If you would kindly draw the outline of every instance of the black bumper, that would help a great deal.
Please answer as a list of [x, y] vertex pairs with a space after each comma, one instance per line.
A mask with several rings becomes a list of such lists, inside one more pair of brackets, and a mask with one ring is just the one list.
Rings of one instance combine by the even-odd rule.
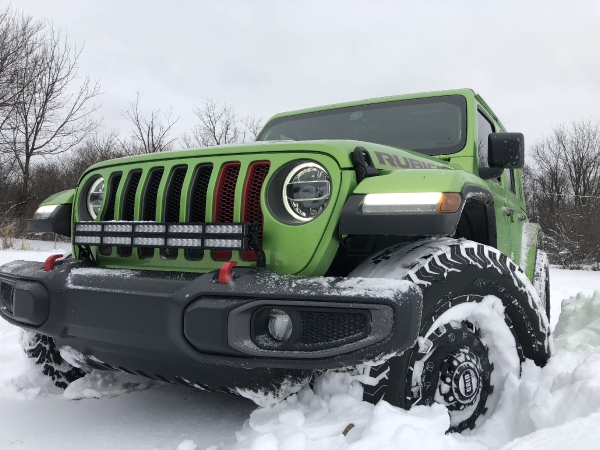
[[[304, 378], [314, 370], [353, 366], [392, 352], [401, 352], [413, 345], [419, 329], [422, 303], [421, 290], [414, 285], [392, 282], [373, 290], [374, 280], [338, 280], [324, 284], [322, 278], [305, 278], [277, 275], [269, 271], [244, 268], [234, 269], [234, 281], [228, 284], [218, 284], [216, 273], [198, 274], [100, 269], [90, 262], [75, 260], [58, 261], [54, 270], [44, 273], [42, 263], [17, 261], [0, 267], [1, 300], [0, 315], [12, 324], [54, 337], [58, 346], [69, 346], [85, 356], [87, 364], [96, 368], [113, 368], [165, 381], [175, 381], [208, 389], [230, 391], [236, 387], [253, 389], [273, 387], [289, 378]], [[266, 311], [274, 306], [290, 315], [295, 326], [289, 342], [281, 345], [264, 337]]]

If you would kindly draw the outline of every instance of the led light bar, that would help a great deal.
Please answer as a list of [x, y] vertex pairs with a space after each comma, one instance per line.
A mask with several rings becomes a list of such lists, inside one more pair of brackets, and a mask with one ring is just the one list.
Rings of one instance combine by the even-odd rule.
[[190, 233], [201, 234], [203, 231], [203, 226], [195, 224], [177, 224], [173, 225], [168, 225], [168, 233]]
[[242, 239], [221, 239], [207, 238], [204, 242], [205, 248], [238, 248], [242, 246]]
[[172, 247], [193, 247], [198, 248], [202, 247], [202, 239], [196, 238], [189, 239], [187, 238], [167, 238], [167, 246]]
[[58, 206], [59, 205], [47, 205], [45, 206], [41, 206], [35, 211], [33, 219], [39, 220], [46, 219], [53, 213]]
[[107, 223], [109, 224], [105, 224], [103, 229], [105, 232], [124, 233], [131, 233], [133, 228], [132, 224], [123, 224]]
[[133, 245], [137, 246], [152, 247], [163, 247], [165, 243], [165, 239], [161, 237], [133, 237]]
[[362, 212], [366, 214], [379, 214], [394, 213], [417, 212], [436, 212], [438, 208], [438, 204], [442, 198], [442, 193], [438, 192], [426, 192], [422, 193], [390, 193], [368, 194], [364, 198], [362, 206]]
[[102, 230], [102, 225], [100, 224], [93, 224], [77, 223], [75, 229], [76, 232], [101, 232]]
[[100, 244], [101, 240], [101, 236], [75, 236], [74, 241], [75, 244], [86, 245], [93, 245]]
[[132, 238], [130, 237], [108, 236], [102, 238], [102, 243], [105, 245], [130, 246], [131, 246]]
[[240, 224], [214, 224], [212, 225], [206, 225], [206, 234], [243, 234], [243, 226]]
[[166, 230], [166, 225], [164, 224], [155, 224], [143, 223], [141, 224], [135, 224], [134, 231], [138, 233], [164, 233]]
[[240, 251], [253, 250], [262, 253], [260, 243], [257, 239], [259, 229], [256, 224], [246, 223], [167, 223], [111, 221], [94, 223], [84, 222], [76, 223], [73, 241], [74, 245], [92, 245], [165, 248], [166, 247], [177, 248], [223, 250], [236, 250]]

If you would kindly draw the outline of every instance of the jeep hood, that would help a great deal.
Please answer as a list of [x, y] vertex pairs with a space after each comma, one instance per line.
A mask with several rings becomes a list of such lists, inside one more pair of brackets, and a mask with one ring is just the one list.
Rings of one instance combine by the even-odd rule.
[[82, 178], [89, 172], [97, 169], [123, 165], [136, 164], [153, 161], [180, 160], [209, 156], [240, 155], [282, 153], [292, 153], [296, 152], [325, 154], [334, 158], [341, 169], [353, 169], [353, 164], [350, 155], [358, 145], [369, 151], [376, 167], [381, 170], [394, 170], [408, 168], [453, 168], [448, 163], [437, 158], [410, 151], [368, 142], [349, 140], [316, 140], [314, 141], [260, 141], [243, 144], [234, 144], [196, 149], [180, 150], [121, 158], [101, 162], [92, 166], [83, 174]]

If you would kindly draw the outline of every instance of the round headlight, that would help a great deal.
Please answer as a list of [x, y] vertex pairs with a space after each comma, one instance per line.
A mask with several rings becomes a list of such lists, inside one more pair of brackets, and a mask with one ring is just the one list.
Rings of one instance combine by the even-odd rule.
[[269, 311], [267, 328], [270, 335], [273, 339], [280, 342], [287, 341], [291, 336], [293, 329], [291, 318], [283, 311], [279, 309], [273, 309]]
[[87, 198], [87, 208], [89, 213], [93, 220], [95, 220], [99, 213], [103, 203], [105, 190], [105, 182], [103, 178], [99, 177], [92, 183], [88, 191]]
[[323, 167], [316, 163], [308, 162], [299, 165], [293, 168], [285, 179], [283, 187], [283, 202], [286, 209], [289, 214], [296, 219], [305, 222], [312, 220], [319, 216], [327, 206], [330, 200], [331, 194], [331, 180], [329, 175]]

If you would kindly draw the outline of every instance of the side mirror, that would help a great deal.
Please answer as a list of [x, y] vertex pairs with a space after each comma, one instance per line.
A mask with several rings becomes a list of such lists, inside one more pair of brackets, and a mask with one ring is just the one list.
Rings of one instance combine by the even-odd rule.
[[488, 137], [488, 159], [490, 168], [509, 168], [518, 169], [524, 167], [524, 137], [522, 133], [490, 133]]

